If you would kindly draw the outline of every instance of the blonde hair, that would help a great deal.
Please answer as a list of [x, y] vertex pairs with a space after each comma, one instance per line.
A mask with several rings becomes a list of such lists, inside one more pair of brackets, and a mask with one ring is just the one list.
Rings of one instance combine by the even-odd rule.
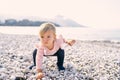
[[44, 33], [48, 31], [52, 31], [54, 34], [55, 36], [56, 32], [55, 25], [51, 23], [43, 23], [43, 25], [42, 23], [40, 27], [39, 34], [40, 36], [44, 34]]

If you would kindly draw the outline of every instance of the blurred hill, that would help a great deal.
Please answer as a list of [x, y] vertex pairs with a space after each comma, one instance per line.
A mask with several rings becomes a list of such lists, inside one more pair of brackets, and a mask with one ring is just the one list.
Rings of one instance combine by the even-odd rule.
[[56, 26], [60, 26], [64, 27], [68, 26], [73, 27], [85, 27], [85, 26], [78, 23], [73, 20], [60, 15], [57, 15], [59, 16], [55, 16], [54, 18], [47, 18], [33, 17], [34, 16], [28, 17], [22, 17], [24, 16], [20, 17], [9, 17], [5, 16], [7, 17], [1, 16], [0, 17], [0, 26], [39, 26], [43, 23], [46, 22], [51, 22], [55, 24]]
[[60, 26], [64, 26], [77, 27], [86, 27], [78, 23], [73, 20], [60, 15], [59, 15], [54, 18], [50, 20], [56, 23], [62, 25]]

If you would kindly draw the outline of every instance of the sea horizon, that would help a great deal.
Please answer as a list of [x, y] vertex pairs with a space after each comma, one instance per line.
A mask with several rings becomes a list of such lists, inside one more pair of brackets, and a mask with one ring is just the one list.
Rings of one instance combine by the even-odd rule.
[[[95, 28], [91, 27], [93, 28], [89, 27], [56, 27], [57, 34], [62, 34], [63, 36], [64, 37], [70, 39], [85, 40], [105, 40], [116, 41], [120, 41], [120, 34], [119, 36], [120, 32], [120, 28], [116, 29], [118, 28]], [[0, 33], [7, 34], [14, 34], [29, 35], [38, 35], [39, 27], [35, 26], [33, 27], [29, 26], [31, 27], [27, 26], [28, 27], [19, 26], [15, 27], [17, 26], [0, 26]]]

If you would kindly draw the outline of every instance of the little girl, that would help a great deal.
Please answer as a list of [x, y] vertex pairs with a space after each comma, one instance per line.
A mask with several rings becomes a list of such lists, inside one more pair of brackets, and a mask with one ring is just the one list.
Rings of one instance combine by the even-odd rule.
[[62, 44], [65, 43], [66, 43], [71, 46], [75, 43], [75, 40], [66, 40], [61, 36], [63, 35], [59, 35], [57, 39], [55, 25], [51, 23], [43, 23], [40, 27], [39, 35], [40, 41], [41, 42], [37, 45], [36, 46], [37, 50], [36, 48], [33, 52], [33, 59], [34, 65], [30, 66], [30, 68], [31, 70], [33, 66], [36, 66], [36, 69], [38, 73], [37, 75], [37, 79], [41, 79], [43, 77], [42, 68], [42, 64], [43, 56], [57, 56], [57, 66], [59, 71], [61, 70], [65, 70], [64, 66], [63, 68], [64, 58], [64, 51], [61, 47]]

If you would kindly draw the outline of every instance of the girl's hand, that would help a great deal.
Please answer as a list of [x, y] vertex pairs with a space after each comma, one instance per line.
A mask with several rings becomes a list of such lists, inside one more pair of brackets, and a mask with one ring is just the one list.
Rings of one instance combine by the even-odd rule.
[[77, 41], [73, 40], [68, 40], [67, 43], [67, 44], [71, 46]]
[[44, 76], [42, 72], [39, 72], [36, 77], [36, 80], [42, 80], [42, 79]]

